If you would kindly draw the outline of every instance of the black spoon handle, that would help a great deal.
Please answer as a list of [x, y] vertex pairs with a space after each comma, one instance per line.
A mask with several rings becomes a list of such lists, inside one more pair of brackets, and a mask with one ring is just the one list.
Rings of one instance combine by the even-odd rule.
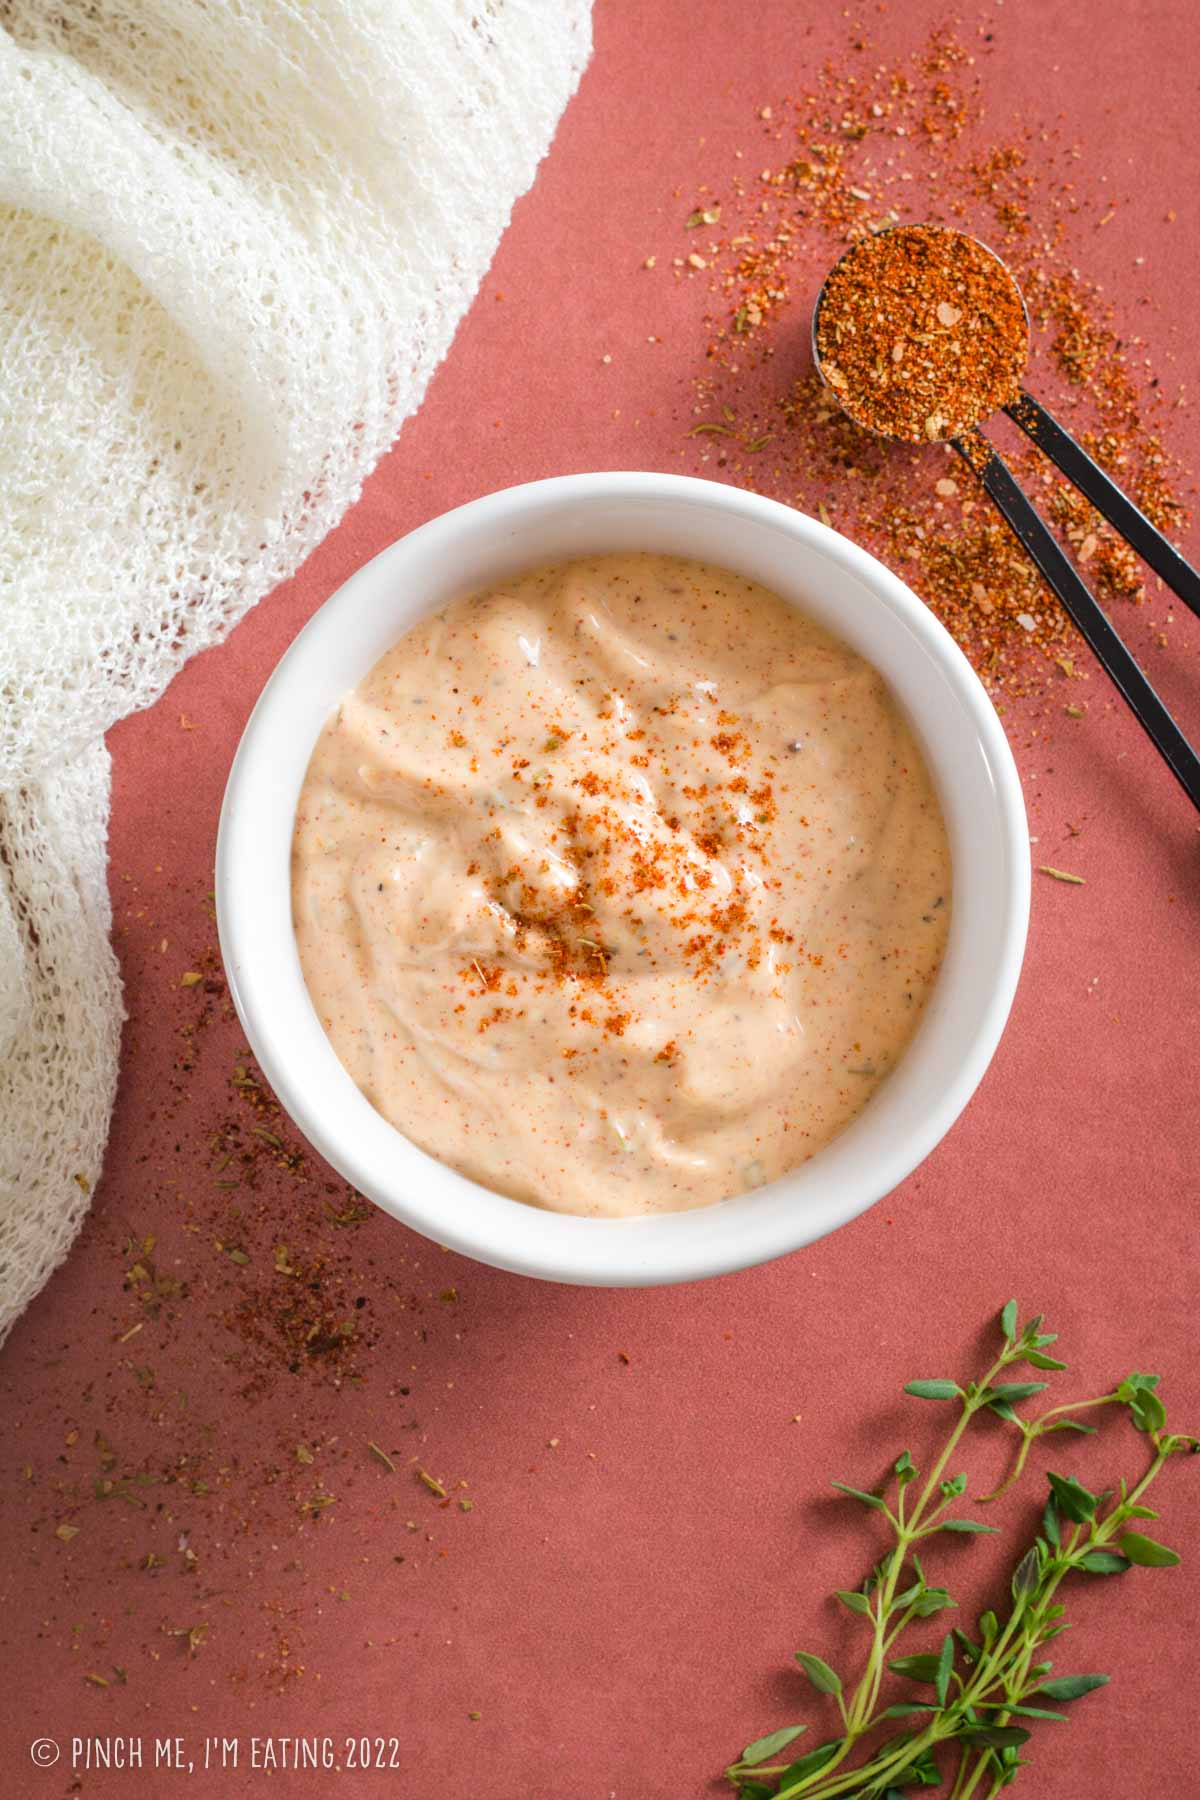
[[978, 436], [969, 450], [956, 440], [955, 447], [974, 472], [1047, 581], [1194, 805], [1200, 810], [1200, 760], [1050, 531], [1019, 486], [1001, 457], [989, 448], [984, 461], [985, 440]]
[[1200, 615], [1200, 575], [1070, 434], [1028, 393], [1024, 391], [1005, 411], [1051, 459], [1085, 497], [1109, 521], [1149, 567], [1196, 613]]

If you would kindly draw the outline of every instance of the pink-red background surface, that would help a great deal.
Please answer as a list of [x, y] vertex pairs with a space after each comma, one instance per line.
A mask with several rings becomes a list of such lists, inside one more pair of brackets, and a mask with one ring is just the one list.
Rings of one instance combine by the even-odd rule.
[[[1196, 1332], [1198, 829], [1186, 803], [1128, 720], [1092, 685], [1088, 730], [1032, 738], [1018, 709], [1009, 720], [1029, 800], [1035, 859], [1078, 871], [1084, 888], [1036, 878], [1029, 954], [1011, 1025], [982, 1089], [950, 1137], [902, 1189], [834, 1237], [764, 1269], [676, 1291], [579, 1291], [521, 1280], [449, 1256], [377, 1213], [343, 1226], [344, 1185], [260, 1163], [254, 1190], [217, 1189], [213, 1143], [230, 1121], [253, 1125], [230, 1081], [243, 1042], [220, 997], [179, 984], [215, 947], [208, 897], [218, 807], [233, 748], [262, 681], [297, 629], [354, 568], [413, 525], [485, 490], [552, 473], [603, 467], [696, 468], [690, 383], [703, 366], [700, 287], [668, 278], [696, 187], [726, 180], [736, 147], [755, 159], [757, 115], [846, 42], [846, 17], [813, 4], [600, 0], [592, 65], [428, 399], [339, 531], [218, 650], [192, 662], [159, 705], [115, 730], [110, 882], [130, 1020], [107, 1168], [83, 1237], [4, 1352], [2, 1788], [12, 1795], [400, 1794], [418, 1800], [691, 1800], [751, 1736], [792, 1719], [831, 1726], [790, 1662], [802, 1646], [853, 1668], [859, 1629], [827, 1596], [856, 1582], [880, 1539], [828, 1479], [871, 1485], [906, 1443], [921, 1461], [938, 1417], [899, 1394], [905, 1379], [974, 1370], [983, 1326], [1010, 1294], [1051, 1316], [1072, 1367], [1063, 1393], [1097, 1392], [1132, 1367], [1161, 1369], [1175, 1425], [1200, 1427]], [[1197, 387], [1196, 53], [1190, 6], [1023, 2], [967, 13], [993, 129], [1021, 110], [1079, 142], [1081, 180], [1124, 200], [1106, 230], [1080, 226], [1078, 260], [1150, 344], [1164, 381]], [[1113, 1685], [1040, 1733], [1022, 1791], [1067, 1800], [1200, 1794], [1194, 1751], [1200, 1464], [1177, 1463], [1162, 1481], [1163, 1536], [1184, 1548], [1185, 1566], [1082, 1589], [1063, 1668], [1109, 1671]], [[270, 1323], [276, 1246], [321, 1267], [315, 1305], [356, 1321], [351, 1351], [290, 1362]], [[246, 1768], [250, 1734], [397, 1737], [401, 1772], [266, 1776]], [[1033, 1488], [993, 1509], [1009, 1538], [959, 1541], [930, 1557], [966, 1604], [1001, 1581], [1034, 1512]], [[70, 1774], [71, 1736], [184, 1736], [196, 1773]], [[1200, 735], [1200, 620], [1175, 627], [1168, 655], [1139, 616], [1129, 630], [1194, 735]], [[1142, 1443], [1116, 1421], [1099, 1440], [1056, 1439], [1033, 1463], [1072, 1467], [1095, 1485], [1140, 1466]], [[881, 55], [910, 48], [943, 14], [911, 3], [866, 16]], [[125, 1280], [148, 1233], [155, 1267], [182, 1288], [150, 1310]], [[241, 1736], [240, 1770], [202, 1773], [203, 1741]], [[1173, 413], [1173, 446], [1200, 461], [1195, 410]], [[1005, 1440], [986, 1432], [976, 1456], [981, 1483], [1002, 1470]], [[56, 1768], [33, 1768], [27, 1746], [44, 1734], [64, 1746]], [[446, 1483], [448, 1507], [414, 1477], [419, 1465]]]

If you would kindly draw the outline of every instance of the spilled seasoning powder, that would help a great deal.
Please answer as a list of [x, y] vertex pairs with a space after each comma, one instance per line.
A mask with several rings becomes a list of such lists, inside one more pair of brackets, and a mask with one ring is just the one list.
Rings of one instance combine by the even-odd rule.
[[[74, 1379], [31, 1388], [28, 1460], [5, 1495], [11, 1522], [41, 1558], [38, 1638], [51, 1673], [70, 1667], [93, 1688], [128, 1686], [130, 1700], [166, 1677], [232, 1693], [252, 1709], [265, 1694], [322, 1678], [319, 1655], [337, 1652], [351, 1621], [372, 1595], [420, 1588], [472, 1533], [479, 1512], [433, 1499], [439, 1540], [404, 1519], [411, 1507], [398, 1478], [418, 1462], [445, 1467], [438, 1436], [446, 1357], [463, 1357], [471, 1305], [447, 1252], [406, 1237], [303, 1145], [246, 1048], [215, 947], [210, 893], [192, 898], [166, 938], [152, 911], [174, 879], [147, 886], [121, 875], [115, 911], [131, 975], [129, 1039], [145, 1093], [140, 1179], [123, 1201], [100, 1201], [89, 1220], [96, 1285], [76, 1324], [82, 1345]], [[144, 1055], [137, 1038], [146, 1001], [166, 1009], [175, 1053]], [[341, 1635], [330, 1639], [327, 1595], [350, 1597]]]
[[[1153, 369], [1145, 338], [1122, 329], [1100, 291], [1080, 270], [1080, 240], [1108, 206], [1085, 187], [1074, 147], [1041, 121], [1005, 121], [1003, 139], [988, 135], [983, 84], [986, 54], [941, 31], [904, 56], [883, 59], [857, 30], [842, 56], [821, 68], [808, 89], [752, 107], [759, 145], [696, 196], [706, 210], [720, 209], [718, 227], [705, 235], [706, 275], [674, 265], [675, 280], [706, 282], [705, 371], [693, 381], [680, 458], [684, 467], [770, 496], [833, 524], [887, 563], [925, 600], [967, 654], [996, 700], [1042, 694], [1047, 684], [1086, 678], [1089, 662], [1074, 628], [991, 503], [945, 445], [929, 440], [932, 405], [901, 447], [855, 424], [805, 357], [812, 309], [823, 281], [849, 246], [886, 245], [891, 227], [944, 225], [978, 236], [1005, 260], [1023, 293], [1031, 327], [1029, 384], [1161, 530], [1177, 540], [1187, 524], [1182, 471], [1165, 443], [1172, 413], [1185, 402]], [[1145, 571], [1117, 535], [1035, 447], [1003, 420], [989, 432], [1102, 601], [1139, 604], [1145, 597]], [[853, 359], [844, 334], [833, 361], [849, 382]], [[936, 329], [951, 332], [936, 306], [959, 307], [954, 295], [935, 296]]]

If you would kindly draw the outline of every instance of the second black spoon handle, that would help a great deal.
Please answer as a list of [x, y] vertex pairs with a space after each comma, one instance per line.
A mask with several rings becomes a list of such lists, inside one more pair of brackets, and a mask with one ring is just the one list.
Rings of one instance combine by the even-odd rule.
[[984, 440], [978, 439], [969, 451], [956, 441], [958, 452], [972, 469], [1064, 607], [1195, 806], [1200, 810], [1200, 759], [1050, 531], [997, 453], [983, 456]]
[[1200, 573], [1192, 566], [1065, 428], [1060, 425], [1033, 396], [1023, 391], [1006, 412], [1120, 534], [1149, 567], [1195, 612], [1200, 615]]

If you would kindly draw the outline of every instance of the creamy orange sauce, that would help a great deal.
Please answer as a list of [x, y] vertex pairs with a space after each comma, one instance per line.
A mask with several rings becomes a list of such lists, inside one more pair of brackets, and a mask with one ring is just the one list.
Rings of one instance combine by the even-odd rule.
[[300, 958], [314, 1006], [345, 1068], [383, 1116], [430, 1153], [491, 1188], [551, 1209], [606, 1217], [695, 1207], [759, 1187], [812, 1156], [858, 1114], [908, 1044], [938, 971], [948, 931], [951, 877], [945, 827], [926, 764], [879, 674], [775, 594], [720, 568], [658, 555], [623, 553], [537, 570], [452, 604], [409, 631], [336, 711], [316, 744], [298, 805], [293, 854], [293, 913]]

